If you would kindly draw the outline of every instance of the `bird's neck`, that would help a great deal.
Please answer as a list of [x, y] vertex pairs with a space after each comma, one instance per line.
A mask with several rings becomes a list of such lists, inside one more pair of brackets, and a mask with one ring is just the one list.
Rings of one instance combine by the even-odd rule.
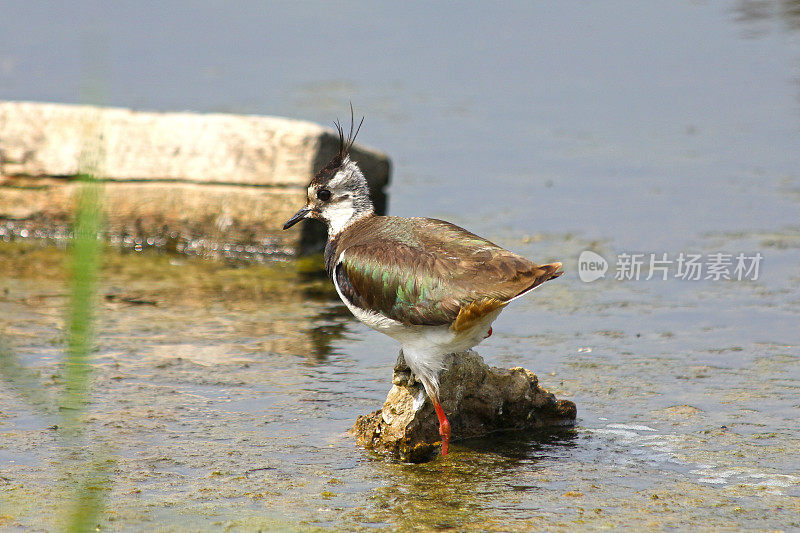
[[330, 240], [335, 238], [355, 223], [365, 218], [374, 216], [374, 209], [368, 197], [366, 199], [366, 204], [350, 206], [344, 206], [333, 210], [328, 216], [328, 238]]
[[338, 255], [338, 251], [339, 245], [343, 238], [346, 243], [349, 239], [346, 233], [348, 229], [358, 222], [375, 216], [374, 211], [370, 209], [350, 218], [347, 224], [337, 232], [333, 232], [329, 223], [329, 228], [328, 239], [325, 247], [324, 254], [325, 265], [329, 276], [333, 278], [333, 271]]

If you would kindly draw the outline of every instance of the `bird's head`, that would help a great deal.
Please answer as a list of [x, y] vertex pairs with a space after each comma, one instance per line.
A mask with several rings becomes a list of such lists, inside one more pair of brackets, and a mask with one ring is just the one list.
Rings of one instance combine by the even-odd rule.
[[339, 135], [339, 151], [328, 164], [318, 171], [308, 186], [306, 205], [302, 208], [284, 224], [283, 229], [288, 229], [301, 220], [311, 218], [323, 221], [328, 227], [329, 235], [335, 235], [355, 220], [374, 213], [373, 205], [370, 199], [367, 182], [356, 162], [351, 159], [349, 153], [362, 124], [364, 118], [355, 129], [351, 105], [351, 124], [349, 134], [346, 139], [341, 125], [338, 121], [334, 122]]

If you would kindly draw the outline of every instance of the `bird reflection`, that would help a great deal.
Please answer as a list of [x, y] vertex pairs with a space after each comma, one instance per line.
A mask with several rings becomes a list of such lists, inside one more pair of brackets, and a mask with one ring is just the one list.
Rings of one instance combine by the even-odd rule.
[[577, 431], [570, 428], [556, 428], [541, 431], [507, 432], [480, 439], [473, 439], [456, 443], [452, 452], [455, 460], [413, 464], [378, 461], [378, 469], [386, 479], [386, 486], [376, 491], [372, 499], [375, 514], [385, 519], [390, 516], [394, 526], [402, 530], [414, 528], [428, 529], [459, 528], [470, 523], [470, 529], [492, 529], [494, 525], [506, 523], [508, 516], [497, 516], [497, 509], [487, 509], [484, 503], [487, 497], [499, 502], [505, 498], [516, 499], [521, 491], [537, 492], [545, 483], [543, 476], [547, 468], [547, 460], [561, 456], [564, 449], [576, 446]]

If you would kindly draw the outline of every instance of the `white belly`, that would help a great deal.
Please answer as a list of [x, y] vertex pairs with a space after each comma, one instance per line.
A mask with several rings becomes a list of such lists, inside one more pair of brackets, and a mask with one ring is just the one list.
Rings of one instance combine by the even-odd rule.
[[335, 288], [340, 298], [357, 319], [366, 325], [397, 340], [401, 344], [406, 362], [415, 375], [424, 385], [429, 395], [438, 393], [438, 374], [443, 368], [443, 361], [447, 354], [465, 351], [477, 345], [485, 338], [492, 323], [501, 312], [502, 308], [486, 315], [471, 328], [461, 332], [455, 332], [447, 325], [436, 326], [416, 325], [407, 325], [379, 313], [362, 309], [351, 304], [343, 295], [333, 275]]

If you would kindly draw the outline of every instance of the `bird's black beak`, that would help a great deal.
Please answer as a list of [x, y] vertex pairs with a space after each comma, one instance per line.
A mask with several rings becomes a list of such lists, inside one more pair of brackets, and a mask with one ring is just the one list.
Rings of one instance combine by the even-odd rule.
[[311, 210], [308, 206], [302, 208], [289, 219], [284, 225], [282, 230], [285, 230], [293, 226], [297, 223], [305, 218]]

